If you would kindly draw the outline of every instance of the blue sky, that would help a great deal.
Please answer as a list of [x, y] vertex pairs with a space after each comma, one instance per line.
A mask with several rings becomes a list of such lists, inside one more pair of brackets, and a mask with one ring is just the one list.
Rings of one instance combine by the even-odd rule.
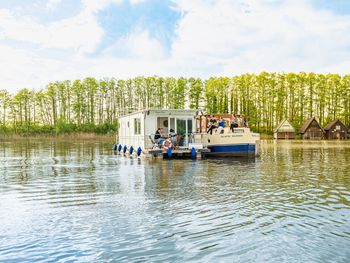
[[166, 0], [12, 0], [0, 1], [0, 88], [14, 91], [24, 88], [41, 89], [51, 81], [82, 78], [90, 76], [98, 78], [110, 77], [127, 78], [144, 75], [199, 77], [206, 78], [213, 76], [230, 76], [247, 72], [254, 73], [266, 71], [289, 72], [309, 71], [325, 73], [331, 72], [343, 74], [349, 73], [350, 63], [350, 1], [345, 0]]
[[112, 4], [98, 13], [98, 20], [102, 27], [106, 29], [106, 34], [102, 42], [96, 51], [98, 53], [119, 39], [127, 36], [131, 32], [138, 28], [149, 31], [149, 36], [158, 40], [167, 51], [169, 50], [173, 39], [175, 35], [175, 28], [177, 21], [181, 18], [181, 14], [180, 10], [175, 10], [172, 6], [171, 1], [161, 0], [148, 0], [150, 1], [140, 3], [136, 5], [131, 4], [129, 1], [125, 1], [120, 4]]
[[316, 8], [324, 9], [325, 10], [329, 10], [337, 14], [345, 15], [350, 14], [350, 1], [346, 0], [311, 0], [310, 3]]

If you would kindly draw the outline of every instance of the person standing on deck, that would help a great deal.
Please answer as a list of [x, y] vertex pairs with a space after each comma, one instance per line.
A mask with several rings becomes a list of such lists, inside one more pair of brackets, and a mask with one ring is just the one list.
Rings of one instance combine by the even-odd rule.
[[240, 115], [237, 115], [237, 121], [238, 127], [243, 127], [242, 119]]
[[243, 113], [241, 118], [242, 118], [243, 127], [247, 128], [248, 127], [247, 124], [245, 117], [245, 116]]
[[232, 132], [234, 132], [234, 128], [237, 128], [238, 126], [238, 120], [236, 114], [232, 114], [231, 123], [230, 128]]

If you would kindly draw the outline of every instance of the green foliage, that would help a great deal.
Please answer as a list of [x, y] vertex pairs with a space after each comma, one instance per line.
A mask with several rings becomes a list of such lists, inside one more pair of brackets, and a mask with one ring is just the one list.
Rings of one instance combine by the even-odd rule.
[[67, 134], [72, 133], [77, 131], [77, 125], [73, 123], [68, 123], [62, 118], [60, 118], [56, 124], [55, 127], [55, 133], [58, 134], [63, 134], [61, 133]]
[[259, 74], [244, 74], [230, 78], [224, 77], [215, 77], [204, 80], [196, 78], [188, 78], [138, 77], [126, 80], [107, 79], [99, 80], [92, 78], [87, 78], [80, 80], [49, 83], [45, 89], [36, 91], [23, 88], [13, 95], [5, 90], [0, 90], [0, 133], [33, 134], [61, 134], [79, 132], [91, 132], [101, 134], [116, 133], [118, 116], [127, 112], [148, 108], [159, 108], [180, 109], [187, 108], [196, 109], [209, 113], [232, 113], [245, 114], [251, 128], [257, 131], [271, 134], [274, 128], [282, 119], [288, 119], [296, 128], [300, 128], [304, 121], [308, 118], [314, 116], [324, 125], [329, 121], [335, 119], [341, 119], [348, 127], [350, 123], [350, 75], [341, 76], [337, 74], [293, 73], [273, 73], [263, 72]]

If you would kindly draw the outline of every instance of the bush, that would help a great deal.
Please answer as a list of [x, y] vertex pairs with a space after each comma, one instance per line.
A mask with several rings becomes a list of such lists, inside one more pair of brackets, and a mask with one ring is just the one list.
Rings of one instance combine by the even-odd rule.
[[3, 125], [0, 125], [0, 134], [15, 134], [23, 136], [38, 135], [55, 135], [76, 133], [80, 132], [84, 133], [107, 134], [115, 134], [117, 131], [117, 123], [111, 124], [107, 123], [103, 123], [99, 125], [91, 124], [86, 124], [78, 126], [78, 125], [72, 123], [68, 123], [63, 120], [59, 120], [55, 126], [47, 125], [41, 125], [33, 124], [28, 126], [26, 125], [15, 125], [17, 126], [11, 125], [7, 126]]

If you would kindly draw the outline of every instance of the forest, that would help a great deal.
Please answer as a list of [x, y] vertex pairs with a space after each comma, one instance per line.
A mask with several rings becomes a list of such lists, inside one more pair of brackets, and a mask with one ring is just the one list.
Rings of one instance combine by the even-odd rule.
[[44, 89], [38, 90], [21, 89], [16, 94], [12, 94], [5, 89], [0, 89], [0, 133], [25, 135], [32, 134], [56, 134], [78, 132], [92, 132], [100, 134], [115, 133], [117, 129], [117, 120], [119, 115], [132, 111], [148, 108], [189, 109], [197, 109], [207, 114], [224, 113], [232, 113], [245, 114], [250, 126], [254, 131], [271, 134], [279, 122], [284, 119], [288, 119], [296, 128], [300, 128], [304, 121], [314, 115], [323, 127], [331, 120], [340, 118], [349, 128], [350, 122], [350, 75], [303, 73], [273, 73], [263, 72], [259, 74], [244, 74], [232, 77], [214, 77], [204, 80], [199, 78], [145, 77], [138, 77], [126, 80], [120, 80], [113, 78], [99, 80], [91, 77], [81, 80], [67, 81], [58, 81], [48, 84]]

